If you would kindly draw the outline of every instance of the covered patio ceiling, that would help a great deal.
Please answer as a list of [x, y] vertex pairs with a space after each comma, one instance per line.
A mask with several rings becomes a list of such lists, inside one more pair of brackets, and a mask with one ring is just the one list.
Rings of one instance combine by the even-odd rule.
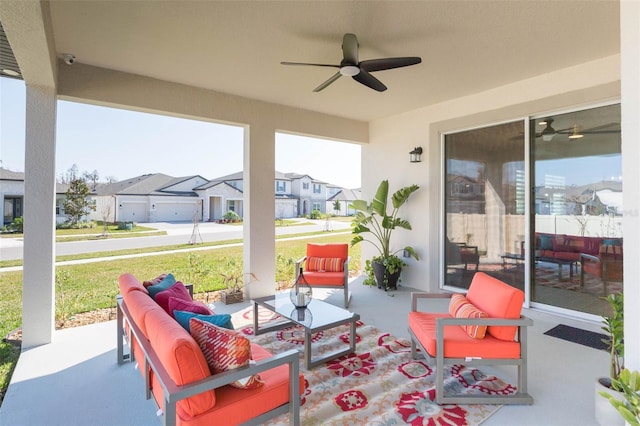
[[[619, 1], [431, 1], [409, 2], [322, 1], [312, 2], [280, 1], [257, 2], [253, 1], [90, 1], [53, 1], [49, 3], [53, 41], [57, 57], [73, 53], [78, 63], [129, 73], [356, 120], [369, 121], [462, 96], [619, 53]], [[374, 73], [388, 88], [387, 92], [378, 93], [344, 76], [318, 94], [311, 91], [335, 72], [332, 68], [282, 66], [281, 61], [338, 64], [342, 57], [342, 35], [347, 32], [356, 33], [360, 44], [360, 60], [400, 56], [421, 56], [420, 65]], [[7, 31], [9, 43], [20, 42], [11, 39], [11, 31]]]

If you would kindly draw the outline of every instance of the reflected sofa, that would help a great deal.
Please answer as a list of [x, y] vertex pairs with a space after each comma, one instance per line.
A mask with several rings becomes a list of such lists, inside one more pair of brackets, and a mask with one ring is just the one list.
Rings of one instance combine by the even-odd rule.
[[556, 259], [580, 263], [580, 278], [581, 288], [584, 288], [585, 273], [599, 277], [603, 283], [603, 293], [607, 295], [607, 284], [612, 281], [622, 281], [623, 265], [623, 239], [621, 238], [579, 236], [562, 234], [535, 233], [535, 260], [551, 260]]

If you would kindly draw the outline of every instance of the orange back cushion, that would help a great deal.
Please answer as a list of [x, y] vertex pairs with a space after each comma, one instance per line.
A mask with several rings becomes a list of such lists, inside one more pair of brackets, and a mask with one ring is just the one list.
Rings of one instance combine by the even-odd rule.
[[[524, 300], [524, 292], [482, 272], [477, 272], [474, 276], [468, 292], [466, 296], [469, 301], [479, 309], [485, 312], [491, 318], [500, 318], [515, 319], [520, 318], [522, 307]], [[514, 341], [517, 330], [517, 326], [489, 326], [487, 332], [497, 339]]]
[[307, 257], [330, 258], [337, 258], [346, 259], [348, 256], [348, 244], [344, 243], [330, 243], [326, 244], [308, 243], [307, 246], [307, 251], [306, 253]]
[[[181, 385], [204, 379], [211, 376], [209, 367], [199, 346], [187, 331], [162, 309], [158, 309], [148, 313], [145, 318], [145, 322], [150, 343], [168, 374], [177, 385]], [[210, 390], [177, 402], [177, 410], [189, 416], [196, 416], [209, 410], [215, 405], [215, 392]], [[153, 392], [159, 405], [162, 405], [162, 389], [154, 387]]]

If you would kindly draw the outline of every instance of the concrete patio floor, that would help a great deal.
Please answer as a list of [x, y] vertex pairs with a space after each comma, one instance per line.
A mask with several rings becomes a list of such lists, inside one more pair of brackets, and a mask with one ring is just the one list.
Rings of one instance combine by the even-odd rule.
[[[143, 379], [130, 363], [119, 367], [116, 362], [116, 321], [56, 331], [53, 344], [40, 346], [23, 352], [16, 367], [8, 392], [0, 409], [0, 425], [32, 426], [53, 425], [77, 426], [100, 425], [160, 425], [154, 402], [144, 400]], [[608, 374], [608, 356], [606, 352], [544, 335], [546, 331], [560, 323], [600, 332], [600, 323], [580, 321], [527, 309], [524, 314], [534, 320], [534, 326], [529, 329], [529, 393], [535, 398], [532, 406], [504, 406], [482, 424], [489, 425], [597, 425], [594, 415], [594, 378]], [[362, 278], [356, 278], [350, 285], [353, 295], [350, 310], [360, 313], [362, 321], [398, 337], [408, 338], [406, 327], [407, 314], [410, 309], [410, 288], [402, 287], [397, 291], [386, 293], [381, 290], [361, 285]], [[505, 380], [515, 383], [515, 369], [480, 367], [483, 372], [493, 372]], [[249, 301], [228, 306], [218, 302], [215, 307], [217, 313], [231, 313], [249, 306]], [[320, 294], [314, 294], [340, 306], [341, 292]], [[434, 306], [434, 310], [446, 309], [446, 305]]]

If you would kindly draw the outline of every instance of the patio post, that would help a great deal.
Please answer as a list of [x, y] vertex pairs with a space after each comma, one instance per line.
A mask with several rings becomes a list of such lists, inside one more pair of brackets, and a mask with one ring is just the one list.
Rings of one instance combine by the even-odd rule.
[[255, 276], [257, 280], [251, 278], [251, 282], [247, 287], [248, 297], [253, 298], [271, 295], [275, 293], [275, 146], [275, 129], [267, 124], [260, 123], [245, 127], [244, 138], [244, 163], [243, 236], [243, 266], [245, 277]]
[[25, 186], [23, 268], [23, 349], [51, 342], [55, 324], [55, 164], [56, 92], [54, 88], [36, 87], [26, 85]]
[[622, 167], [624, 187], [624, 213], [623, 218], [624, 252], [624, 304], [625, 322], [624, 326], [625, 340], [625, 366], [633, 370], [640, 370], [640, 311], [638, 305], [640, 298], [640, 287], [637, 280], [640, 275], [640, 266], [638, 262], [640, 258], [640, 192], [636, 187], [639, 175], [638, 168], [640, 161], [640, 122], [638, 118], [640, 114], [640, 48], [640, 30], [637, 24], [640, 19], [640, 3], [635, 1], [620, 1], [621, 47], [621, 63]]

